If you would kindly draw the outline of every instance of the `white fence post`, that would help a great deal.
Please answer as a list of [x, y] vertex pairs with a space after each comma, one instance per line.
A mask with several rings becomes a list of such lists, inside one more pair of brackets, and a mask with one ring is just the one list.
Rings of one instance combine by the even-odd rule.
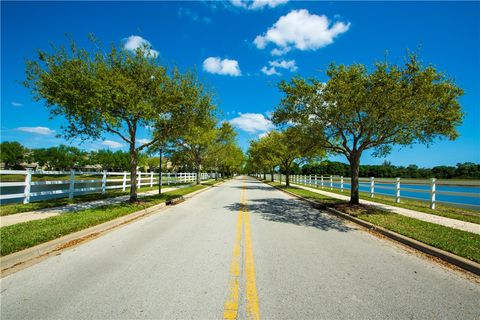
[[25, 204], [30, 203], [30, 195], [32, 176], [32, 171], [31, 169], [27, 169], [27, 173], [25, 177], [24, 197], [24, 199], [23, 203]]
[[321, 187], [323, 190], [324, 186], [324, 178], [322, 174], [321, 179]]
[[400, 178], [396, 178], [396, 203], [400, 203]]
[[167, 175], [167, 185], [170, 186], [170, 172], [168, 172]]
[[178, 183], [177, 178], [177, 173], [175, 170], [174, 177], [174, 183], [177, 184]]
[[435, 210], [436, 203], [436, 178], [432, 178], [431, 180], [430, 193], [430, 209]]
[[339, 177], [341, 178], [340, 187], [342, 193], [344, 190], [344, 180], [343, 176]]
[[105, 194], [106, 193], [107, 171], [105, 170], [103, 171], [102, 182], [102, 194]]
[[75, 171], [76, 170], [72, 169], [70, 174], [69, 191], [69, 199], [73, 199], [74, 195], [74, 191], [75, 175]]
[[151, 171], [150, 174], [151, 175], [150, 178], [150, 187], [153, 187], [153, 178], [154, 180], [153, 175], [153, 171]]
[[373, 198], [374, 196], [374, 177], [371, 177], [370, 180], [370, 197]]
[[125, 191], [126, 190], [127, 178], [127, 173], [125, 170], [123, 176], [122, 191]]
[[317, 174], [315, 174], [314, 177], [314, 184], [317, 189], [318, 187], [318, 183]]
[[142, 172], [140, 171], [138, 171], [138, 175], [137, 180], [138, 178], [137, 185], [137, 189], [140, 189], [141, 185], [141, 180]]
[[330, 176], [330, 190], [333, 190], [333, 176]]

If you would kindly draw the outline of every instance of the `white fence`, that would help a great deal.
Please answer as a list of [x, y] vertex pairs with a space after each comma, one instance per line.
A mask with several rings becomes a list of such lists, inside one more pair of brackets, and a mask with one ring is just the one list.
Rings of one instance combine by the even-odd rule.
[[[0, 176], [15, 175], [25, 176], [23, 177], [18, 177], [18, 181], [2, 181], [7, 179], [1, 179], [0, 184], [0, 202], [19, 202], [28, 203], [33, 200], [47, 200], [53, 198], [68, 198], [72, 199], [77, 195], [82, 195], [101, 192], [104, 195], [107, 190], [118, 189], [124, 191], [130, 187], [130, 172], [85, 172], [72, 170], [70, 171], [43, 171], [21, 170], [0, 170]], [[197, 179], [197, 173], [172, 172], [162, 173], [161, 179], [159, 179], [159, 173], [147, 172], [137, 172], [137, 188], [146, 187], [152, 187], [159, 184], [167, 186], [175, 184], [183, 184], [195, 182]], [[69, 179], [36, 180], [34, 175], [51, 176], [67, 176]], [[215, 178], [215, 173], [201, 173], [200, 179], [205, 180]]]
[[[473, 209], [480, 210], [480, 181], [456, 180], [438, 180], [434, 178], [429, 180], [413, 179], [403, 179], [397, 178], [393, 179], [369, 177], [371, 178], [359, 178], [359, 188], [360, 192], [369, 194], [372, 199], [377, 195], [382, 195], [392, 197], [396, 203], [400, 203], [402, 198], [430, 202], [430, 209], [435, 209], [437, 203], [441, 203]], [[350, 178], [341, 176], [305, 175], [290, 175], [290, 182], [296, 184], [301, 184], [327, 190], [338, 191], [350, 194]], [[275, 181], [285, 182], [285, 175], [274, 174]], [[256, 177], [262, 178], [264, 174], [255, 174]], [[267, 174], [265, 178], [270, 179], [270, 174]]]

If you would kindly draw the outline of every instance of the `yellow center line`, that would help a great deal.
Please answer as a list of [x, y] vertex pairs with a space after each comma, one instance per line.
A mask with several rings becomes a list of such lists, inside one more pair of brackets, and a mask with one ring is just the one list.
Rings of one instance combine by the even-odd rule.
[[238, 212], [236, 228], [236, 234], [234, 246], [233, 251], [233, 257], [231, 263], [230, 270], [229, 293], [224, 306], [224, 319], [236, 319], [238, 312], [239, 289], [239, 285], [241, 270], [241, 262], [242, 258], [241, 251], [241, 243], [243, 224], [243, 199], [245, 190], [242, 188], [241, 201], [241, 205]]
[[256, 276], [255, 272], [253, 251], [251, 238], [250, 223], [247, 202], [245, 194], [245, 204], [244, 208], [245, 216], [245, 260], [246, 258], [245, 265], [246, 285], [247, 319], [260, 319], [260, 316], [258, 299], [256, 283]]
[[239, 284], [241, 276], [242, 266], [242, 242], [243, 232], [245, 235], [245, 267], [246, 289], [246, 315], [248, 319], [260, 319], [258, 299], [256, 284], [256, 277], [255, 273], [253, 251], [252, 246], [250, 224], [248, 210], [245, 179], [243, 182], [241, 196], [240, 206], [237, 218], [235, 244], [234, 242], [233, 256], [230, 268], [229, 291], [224, 307], [224, 319], [237, 319], [239, 306]]

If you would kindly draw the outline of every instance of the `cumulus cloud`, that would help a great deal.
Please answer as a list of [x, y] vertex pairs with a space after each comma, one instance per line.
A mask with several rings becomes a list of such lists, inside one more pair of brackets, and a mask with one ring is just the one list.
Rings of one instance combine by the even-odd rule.
[[339, 35], [349, 30], [350, 23], [338, 21], [334, 23], [329, 20], [327, 16], [311, 14], [305, 9], [294, 10], [283, 16], [271, 27], [263, 34], [258, 36], [254, 39], [254, 43], [258, 49], [264, 49], [267, 45], [271, 43], [277, 47], [271, 51], [272, 55], [282, 55], [288, 52], [293, 48], [304, 51], [307, 50], [316, 50], [333, 43], [335, 38]]
[[261, 71], [265, 74], [269, 76], [272, 75], [276, 75], [280, 76], [282, 74], [281, 73], [277, 71], [277, 68], [285, 69], [294, 72], [298, 70], [295, 60], [276, 60], [274, 61], [269, 61], [269, 67], [266, 66], [262, 67]]
[[15, 107], [19, 107], [24, 105], [22, 103], [13, 101], [12, 103], [11, 101], [11, 105]]
[[234, 6], [244, 8], [250, 10], [254, 10], [261, 9], [265, 7], [275, 8], [276, 7], [280, 5], [284, 4], [288, 2], [288, 0], [230, 0], [230, 3]]
[[136, 141], [139, 145], [143, 145], [148, 143], [152, 140], [148, 139], [137, 139]]
[[268, 76], [272, 75], [276, 75], [280, 76], [281, 74], [281, 73], [277, 71], [275, 67], [269, 67], [266, 66], [262, 67], [261, 71]]
[[132, 35], [127, 38], [124, 39], [124, 49], [134, 52], [135, 51], [139, 48], [147, 48], [145, 55], [148, 56], [153, 57], [157, 57], [159, 53], [157, 50], [152, 49], [152, 46], [150, 42], [140, 36], [134, 35]]
[[55, 130], [53, 130], [47, 127], [43, 127], [40, 126], [36, 127], [20, 127], [16, 129], [19, 131], [36, 134], [43, 135], [51, 135], [55, 133]]
[[104, 140], [106, 141], [102, 141], [101, 144], [102, 146], [106, 146], [106, 147], [114, 149], [123, 147], [123, 144], [120, 143], [115, 141], [109, 140]]
[[203, 63], [203, 69], [208, 72], [214, 74], [226, 75], [235, 76], [240, 76], [241, 74], [238, 61], [234, 60], [226, 59], [222, 59], [218, 57], [210, 57], [205, 59]]
[[234, 118], [229, 121], [232, 125], [242, 130], [252, 134], [265, 132], [274, 128], [273, 123], [262, 114], [258, 113], [239, 113], [239, 117]]

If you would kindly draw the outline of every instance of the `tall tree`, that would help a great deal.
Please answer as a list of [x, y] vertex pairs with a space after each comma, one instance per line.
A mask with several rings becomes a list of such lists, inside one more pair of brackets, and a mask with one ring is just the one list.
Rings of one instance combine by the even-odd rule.
[[191, 110], [195, 110], [195, 112], [188, 112], [184, 116], [189, 120], [176, 137], [172, 137], [171, 142], [174, 146], [177, 154], [174, 158], [186, 160], [193, 164], [197, 174], [197, 184], [200, 184], [200, 173], [209, 153], [209, 150], [214, 142], [217, 134], [217, 127], [216, 129], [217, 120], [215, 113], [216, 109], [211, 100], [211, 95], [207, 94], [202, 90], [197, 90], [196, 92], [192, 92], [188, 100]]
[[122, 48], [112, 47], [108, 55], [100, 48], [92, 52], [79, 48], [72, 42], [69, 48], [52, 46], [51, 52], [39, 51], [37, 60], [28, 61], [26, 67], [26, 80], [24, 84], [31, 90], [37, 100], [44, 100], [52, 116], [63, 116], [69, 122], [63, 129], [64, 138], [99, 139], [105, 132], [115, 135], [128, 144], [131, 178], [130, 201], [137, 201], [137, 159], [140, 152], [164, 138], [165, 132], [158, 130], [148, 143], [138, 144], [137, 133], [140, 128], [156, 127], [181, 126], [183, 124], [170, 121], [179, 108], [184, 108], [189, 105], [181, 103], [184, 96], [182, 89], [185, 84], [191, 84], [176, 70], [169, 72], [152, 53], [149, 47], [142, 47], [132, 53]]
[[350, 164], [351, 186], [351, 204], [359, 204], [359, 171], [361, 155], [366, 150], [372, 149], [375, 156], [381, 157], [387, 155], [394, 145], [406, 146], [414, 143], [431, 144], [438, 138], [445, 137], [453, 141], [458, 135], [456, 128], [462, 121], [463, 114], [458, 99], [464, 92], [454, 82], [431, 66], [423, 66], [415, 54], [409, 54], [404, 65], [399, 66], [386, 62], [376, 63], [370, 72], [364, 65], [357, 64], [349, 66], [331, 64], [327, 70], [328, 81], [325, 85], [321, 80], [296, 78], [288, 82], [282, 81], [279, 86], [285, 95], [274, 113], [273, 121], [278, 124], [290, 124], [301, 127], [306, 127], [323, 132], [323, 138], [316, 143], [333, 153], [345, 155]]
[[23, 145], [18, 142], [11, 142], [5, 141], [0, 144], [0, 161], [4, 163], [6, 168], [10, 168], [16, 165], [20, 164], [21, 161], [23, 161], [26, 150]]

